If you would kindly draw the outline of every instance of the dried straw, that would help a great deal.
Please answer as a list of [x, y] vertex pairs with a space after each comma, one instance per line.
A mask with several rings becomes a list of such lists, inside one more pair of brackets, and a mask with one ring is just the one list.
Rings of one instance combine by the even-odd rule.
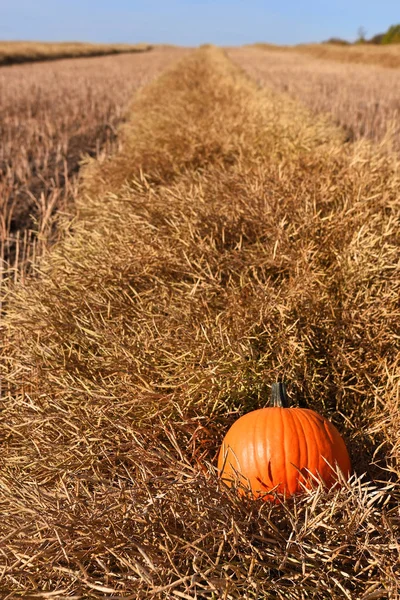
[[[0, 475], [2, 588], [5, 598], [215, 598], [340, 599], [399, 598], [400, 469], [399, 364], [399, 183], [397, 163], [366, 145], [343, 145], [343, 134], [289, 100], [259, 89], [218, 50], [203, 47], [137, 95], [121, 153], [101, 165], [88, 168], [73, 228], [39, 265], [37, 279], [9, 291], [3, 364], [6, 389], [1, 427], [3, 438]], [[215, 458], [224, 432], [237, 416], [266, 403], [270, 383], [280, 376], [290, 381], [293, 400], [324, 413], [341, 429], [350, 449], [355, 475], [338, 490], [315, 489], [280, 505], [242, 499], [216, 479]]]

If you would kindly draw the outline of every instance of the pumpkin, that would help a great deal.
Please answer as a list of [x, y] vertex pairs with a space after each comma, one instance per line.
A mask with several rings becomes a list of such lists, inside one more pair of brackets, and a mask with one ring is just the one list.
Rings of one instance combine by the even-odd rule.
[[310, 487], [315, 480], [322, 481], [328, 489], [337, 483], [337, 466], [346, 478], [350, 475], [351, 465], [346, 446], [340, 434], [333, 424], [313, 410], [301, 408], [290, 408], [284, 383], [274, 383], [272, 387], [271, 406], [249, 412], [234, 422], [224, 438], [218, 457], [218, 471], [221, 478], [230, 486], [235, 482], [241, 495], [250, 489], [254, 498], [262, 497], [266, 500], [273, 500], [276, 496], [267, 493], [272, 490], [278, 494], [283, 494], [288, 497]]

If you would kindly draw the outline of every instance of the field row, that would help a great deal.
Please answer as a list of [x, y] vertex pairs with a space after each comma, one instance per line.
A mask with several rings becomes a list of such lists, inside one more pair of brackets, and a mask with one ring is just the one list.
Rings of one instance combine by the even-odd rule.
[[333, 120], [346, 131], [347, 140], [352, 141], [367, 138], [391, 151], [400, 152], [400, 70], [389, 70], [382, 67], [316, 59], [305, 53], [274, 50], [270, 51], [251, 48], [230, 49], [229, 56], [261, 85], [280, 93], [288, 94], [308, 107], [313, 113], [326, 115], [328, 119]]
[[[42, 260], [33, 278], [8, 286], [7, 313], [3, 326], [0, 492], [1, 585], [11, 597], [112, 598], [191, 598], [333, 600], [399, 596], [400, 409], [399, 402], [400, 188], [398, 160], [367, 143], [343, 144], [343, 131], [288, 97], [258, 85], [216, 48], [202, 48], [183, 59], [137, 95], [129, 110], [119, 151], [85, 169], [73, 226]], [[239, 416], [267, 404], [272, 382], [286, 380], [292, 402], [318, 411], [337, 426], [348, 446], [355, 475], [331, 491], [317, 485], [300, 496], [275, 503], [240, 498], [217, 477], [216, 460], [225, 431]], [[279, 440], [283, 448], [292, 440]]]
[[[54, 213], [68, 211], [73, 207], [79, 166], [84, 157], [110, 153], [117, 146], [116, 130], [123, 117], [125, 107], [134, 92], [157, 75], [169, 64], [184, 54], [185, 50], [158, 48], [148, 54], [86, 59], [5, 68], [0, 71], [0, 182], [1, 242], [0, 255], [4, 258], [7, 268], [19, 273], [37, 255], [42, 253], [54, 230], [53, 219]], [[344, 128], [348, 140], [357, 140], [366, 137], [391, 150], [399, 151], [400, 145], [400, 73], [395, 70], [315, 59], [297, 52], [247, 48], [229, 50], [229, 56], [258, 82], [280, 93], [284, 92], [301, 101], [314, 112], [325, 114]]]
[[277, 46], [259, 43], [254, 47], [271, 52], [276, 50], [279, 54], [282, 50], [288, 53], [298, 53], [311, 56], [318, 59], [322, 59], [344, 63], [354, 63], [362, 65], [373, 65], [395, 69], [400, 67], [400, 44], [382, 45], [365, 44], [349, 45], [342, 45], [325, 43], [323, 44], [303, 44], [291, 47]]
[[74, 210], [79, 168], [82, 160], [88, 156], [99, 158], [117, 149], [117, 129], [124, 117], [126, 106], [135, 91], [149, 82], [180, 56], [183, 51], [163, 49], [145, 53], [34, 64], [1, 68], [0, 74], [0, 255], [16, 273], [46, 247], [48, 239], [52, 236], [54, 215], [58, 212], [70, 212]]
[[126, 44], [104, 44], [72, 43], [68, 42], [62, 43], [20, 42], [0, 42], [0, 66], [9, 65], [27, 62], [44, 61], [71, 58], [110, 55], [124, 53], [134, 53], [147, 51], [151, 50], [151, 46], [144, 44], [138, 44], [134, 45]]

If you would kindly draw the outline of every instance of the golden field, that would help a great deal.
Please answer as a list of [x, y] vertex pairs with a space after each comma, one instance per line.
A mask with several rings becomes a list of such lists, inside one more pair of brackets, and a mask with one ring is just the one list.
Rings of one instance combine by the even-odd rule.
[[[359, 133], [356, 143], [324, 110], [314, 109], [270, 83], [271, 65], [263, 65], [258, 50], [223, 50], [207, 47], [157, 62], [160, 75], [136, 92], [108, 152], [86, 161], [73, 197], [73, 217], [63, 216], [55, 238], [25, 276], [3, 281], [2, 411], [0, 468], [1, 544], [0, 588], [5, 598], [147, 598], [368, 600], [399, 597], [400, 475], [399, 339], [400, 243], [399, 155], [395, 149]], [[354, 474], [341, 488], [326, 491], [320, 486], [279, 504], [240, 498], [217, 478], [216, 459], [224, 433], [237, 417], [267, 403], [271, 382], [286, 379], [294, 403], [316, 409], [338, 426], [349, 448]], [[359, 119], [370, 116], [368, 104]]]
[[154, 78], [185, 51], [170, 49], [157, 49], [148, 53], [86, 58], [4, 67], [0, 69], [0, 215], [0, 255], [6, 263], [5, 267], [15, 277], [23, 272], [36, 257], [44, 252], [50, 240], [54, 238], [56, 216], [62, 213], [73, 213], [81, 162], [91, 156], [99, 159], [117, 149], [117, 128], [124, 118], [126, 104], [134, 92]]
[[329, 44], [312, 44], [298, 47], [301, 51], [314, 57], [348, 63], [367, 64], [376, 65], [388, 68], [400, 68], [400, 45], [396, 44], [391, 45], [379, 46], [364, 44], [352, 45], [347, 47]]
[[75, 42], [48, 42], [50, 43], [31, 41], [22, 42], [16, 41], [0, 41], [0, 66], [29, 62], [53, 60], [59, 59], [98, 56], [114, 54], [143, 52], [153, 49], [149, 44], [95, 44]]
[[345, 64], [339, 61], [325, 60], [302, 53], [275, 49], [270, 51], [251, 48], [237, 48], [229, 50], [229, 57], [261, 85], [300, 101], [315, 114], [324, 115], [345, 130], [347, 141], [356, 141], [367, 138], [389, 151], [400, 152], [400, 71], [376, 65], [354, 64], [350, 60]]
[[387, 68], [400, 68], [400, 45], [396, 44], [379, 46], [371, 44], [341, 45], [325, 43], [321, 44], [303, 44], [296, 46], [275, 46], [271, 44], [267, 44], [259, 43], [254, 46], [259, 49], [264, 49], [268, 51], [287, 51], [305, 54], [317, 58], [348, 63], [375, 65], [381, 66]]

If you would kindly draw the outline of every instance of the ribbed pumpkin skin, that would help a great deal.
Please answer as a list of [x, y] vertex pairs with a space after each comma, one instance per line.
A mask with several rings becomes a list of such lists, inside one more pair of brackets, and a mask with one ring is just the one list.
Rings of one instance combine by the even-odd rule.
[[264, 494], [277, 486], [276, 491], [288, 497], [302, 490], [301, 482], [309, 486], [310, 476], [307, 471], [322, 479], [329, 489], [335, 482], [335, 474], [327, 463], [334, 467], [338, 465], [343, 474], [348, 477], [351, 471], [350, 459], [344, 442], [338, 431], [330, 422], [311, 409], [271, 407], [250, 412], [238, 419], [228, 431], [223, 441], [218, 458], [218, 469], [220, 476], [229, 485], [238, 478], [237, 472], [241, 474], [241, 481], [246, 488], [250, 485], [254, 497], [262, 496], [267, 500], [271, 500], [273, 495]]

